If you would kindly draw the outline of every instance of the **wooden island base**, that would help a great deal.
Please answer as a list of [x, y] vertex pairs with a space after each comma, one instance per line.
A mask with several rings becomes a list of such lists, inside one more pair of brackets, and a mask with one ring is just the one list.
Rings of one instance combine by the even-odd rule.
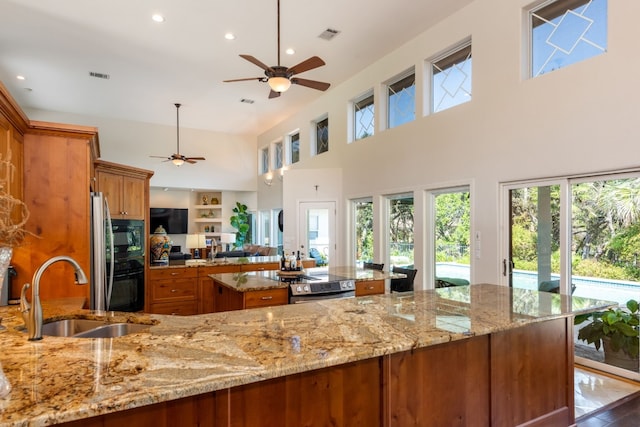
[[131, 425], [156, 427], [171, 426], [222, 426], [245, 427], [274, 426], [290, 427], [311, 426], [376, 426], [392, 427], [419, 426], [568, 426], [574, 423], [572, 318], [562, 318], [531, 324], [523, 327], [422, 348], [250, 384], [200, 395], [72, 422], [64, 425], [86, 427]]

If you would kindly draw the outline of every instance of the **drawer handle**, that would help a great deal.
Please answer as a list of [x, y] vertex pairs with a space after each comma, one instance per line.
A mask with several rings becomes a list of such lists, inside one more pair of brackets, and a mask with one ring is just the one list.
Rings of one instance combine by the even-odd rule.
[[171, 291], [169, 292], [173, 293], [177, 292], [177, 289], [171, 289]]
[[175, 272], [174, 272], [169, 273], [173, 276], [179, 275], [179, 273]]
[[366, 287], [366, 290], [373, 290], [374, 288], [374, 286], [370, 286]]
[[174, 316], [180, 314], [177, 312], [172, 312], [171, 315]]
[[262, 267], [263, 268], [258, 268], [257, 271], [262, 271], [266, 270]]
[[263, 296], [262, 295], [261, 300], [269, 300], [273, 299], [273, 296]]

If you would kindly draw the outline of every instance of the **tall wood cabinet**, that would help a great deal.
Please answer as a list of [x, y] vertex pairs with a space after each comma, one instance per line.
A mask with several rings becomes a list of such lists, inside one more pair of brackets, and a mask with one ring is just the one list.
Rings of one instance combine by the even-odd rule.
[[[59, 255], [66, 255], [75, 259], [88, 275], [90, 268], [90, 196], [93, 158], [99, 155], [97, 128], [31, 121], [24, 137], [24, 200], [31, 214], [25, 228], [31, 233], [25, 240], [24, 245], [14, 249], [12, 263], [18, 274], [14, 284], [19, 288], [23, 283], [31, 282], [33, 274], [49, 258]], [[74, 270], [68, 263], [56, 263], [46, 270], [39, 293], [42, 299], [75, 296], [90, 297], [90, 286], [74, 286]], [[19, 295], [19, 290], [14, 289], [13, 296]]]

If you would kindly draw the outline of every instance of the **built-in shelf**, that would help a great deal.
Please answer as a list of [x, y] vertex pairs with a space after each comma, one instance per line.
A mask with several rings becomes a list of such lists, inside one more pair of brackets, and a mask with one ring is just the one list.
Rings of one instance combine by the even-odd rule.
[[[196, 204], [192, 205], [194, 212], [193, 223], [195, 223], [197, 233], [205, 234], [208, 237], [219, 237], [225, 220], [222, 216], [222, 192], [208, 192], [206, 193], [198, 193], [197, 195]], [[214, 200], [216, 204], [201, 204], [204, 198], [210, 201]]]

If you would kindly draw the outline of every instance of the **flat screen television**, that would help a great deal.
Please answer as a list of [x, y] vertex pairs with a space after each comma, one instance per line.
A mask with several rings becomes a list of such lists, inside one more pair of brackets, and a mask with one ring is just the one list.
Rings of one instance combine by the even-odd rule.
[[153, 233], [159, 225], [162, 225], [168, 234], [187, 234], [188, 226], [188, 208], [150, 208], [150, 232]]

